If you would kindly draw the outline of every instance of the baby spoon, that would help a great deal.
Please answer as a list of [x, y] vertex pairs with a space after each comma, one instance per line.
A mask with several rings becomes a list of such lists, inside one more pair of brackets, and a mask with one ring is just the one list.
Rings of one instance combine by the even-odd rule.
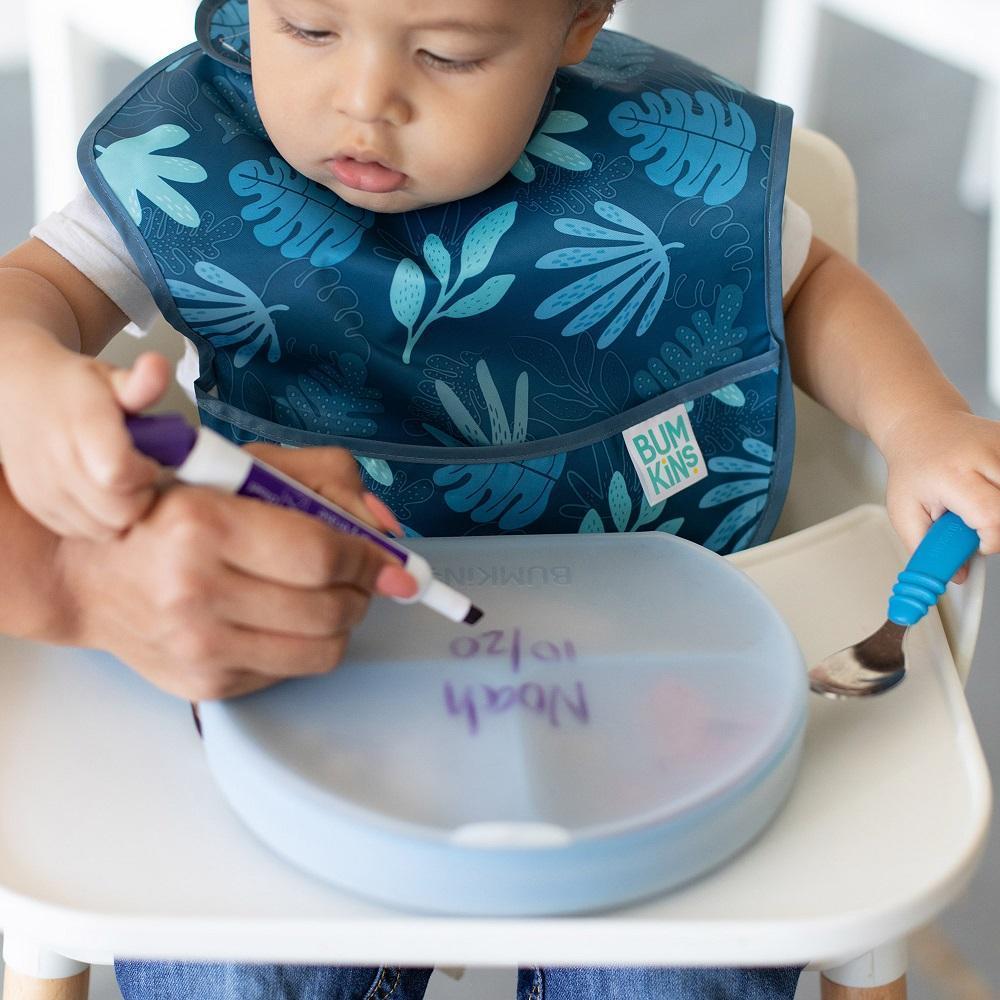
[[888, 604], [888, 620], [874, 633], [860, 642], [830, 655], [809, 671], [810, 685], [813, 691], [831, 698], [841, 698], [879, 694], [898, 684], [905, 676], [905, 663], [902, 645], [907, 628], [919, 621], [938, 600], [952, 576], [979, 547], [979, 535], [952, 512], [947, 512], [934, 522], [898, 577]]

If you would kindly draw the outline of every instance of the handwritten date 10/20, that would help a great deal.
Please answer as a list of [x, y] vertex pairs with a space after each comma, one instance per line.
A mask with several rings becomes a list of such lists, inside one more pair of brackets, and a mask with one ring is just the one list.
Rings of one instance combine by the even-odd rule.
[[462, 635], [452, 640], [449, 649], [453, 657], [466, 660], [481, 657], [507, 657], [512, 672], [517, 673], [525, 659], [539, 663], [573, 663], [576, 659], [576, 651], [571, 639], [556, 641], [542, 639], [527, 643], [520, 628], [513, 628], [509, 633], [504, 630], [489, 630], [477, 636]]

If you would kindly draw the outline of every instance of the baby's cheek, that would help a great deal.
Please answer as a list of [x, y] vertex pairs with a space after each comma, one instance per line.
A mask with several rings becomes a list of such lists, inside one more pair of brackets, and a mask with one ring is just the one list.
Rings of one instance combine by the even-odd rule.
[[515, 135], [501, 117], [484, 114], [461, 122], [448, 122], [436, 140], [424, 146], [425, 162], [428, 168], [424, 180], [429, 184], [436, 184], [441, 194], [440, 201], [456, 200], [474, 195], [490, 188], [506, 176], [519, 157], [530, 137], [530, 131], [521, 136], [519, 128]]

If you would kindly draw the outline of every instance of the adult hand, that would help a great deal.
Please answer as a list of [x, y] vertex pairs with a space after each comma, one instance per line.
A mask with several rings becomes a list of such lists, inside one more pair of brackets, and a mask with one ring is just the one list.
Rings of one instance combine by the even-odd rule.
[[[145, 518], [120, 535], [106, 539], [62, 538], [57, 549], [64, 591], [72, 605], [61, 641], [110, 651], [160, 688], [191, 701], [246, 694], [291, 677], [328, 672], [341, 661], [352, 629], [362, 620], [372, 595], [410, 596], [417, 584], [392, 557], [367, 540], [339, 533], [309, 515], [210, 489], [174, 485], [159, 497]], [[294, 450], [258, 445], [248, 448], [265, 461], [385, 531], [399, 528], [388, 510], [361, 488], [354, 461], [345, 450], [325, 448]]]

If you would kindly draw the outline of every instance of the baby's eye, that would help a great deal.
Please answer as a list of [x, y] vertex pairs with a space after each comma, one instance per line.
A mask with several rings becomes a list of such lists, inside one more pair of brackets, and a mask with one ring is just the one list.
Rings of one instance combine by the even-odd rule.
[[446, 72], [467, 72], [481, 68], [485, 60], [481, 59], [464, 61], [448, 59], [434, 54], [426, 50], [421, 50], [419, 54], [427, 64], [438, 70]]
[[308, 44], [322, 44], [334, 35], [332, 31], [306, 29], [292, 24], [283, 19], [279, 23], [279, 31], [283, 33], [287, 34]]

